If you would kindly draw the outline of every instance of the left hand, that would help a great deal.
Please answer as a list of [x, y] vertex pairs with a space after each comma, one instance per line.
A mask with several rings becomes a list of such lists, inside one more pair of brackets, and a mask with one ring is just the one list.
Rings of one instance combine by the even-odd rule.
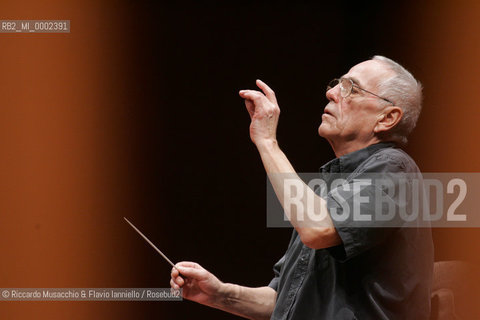
[[262, 92], [254, 90], [240, 90], [239, 95], [245, 99], [245, 104], [251, 118], [250, 131], [250, 138], [258, 147], [262, 142], [272, 141], [276, 141], [276, 132], [280, 111], [274, 92], [269, 86], [260, 80], [256, 80], [256, 84], [262, 91]]

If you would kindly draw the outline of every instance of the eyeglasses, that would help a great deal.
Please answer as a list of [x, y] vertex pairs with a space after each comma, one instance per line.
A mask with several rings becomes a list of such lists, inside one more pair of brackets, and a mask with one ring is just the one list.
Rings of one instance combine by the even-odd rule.
[[341, 78], [339, 79], [334, 79], [329, 83], [327, 87], [327, 91], [333, 88], [339, 84], [340, 84], [340, 95], [344, 98], [350, 96], [353, 91], [354, 87], [358, 89], [366, 92], [394, 105], [395, 104], [391, 101], [374, 93], [360, 87], [354, 83], [352, 79], [346, 78]]

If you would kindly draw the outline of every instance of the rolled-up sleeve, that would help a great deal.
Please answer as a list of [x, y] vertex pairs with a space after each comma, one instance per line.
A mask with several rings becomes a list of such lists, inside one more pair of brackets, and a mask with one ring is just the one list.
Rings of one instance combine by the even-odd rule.
[[[363, 164], [363, 171], [353, 174], [341, 184], [330, 190], [326, 197], [327, 207], [337, 232], [342, 241], [341, 245], [329, 249], [330, 254], [342, 263], [374, 247], [387, 240], [392, 233], [396, 232], [402, 223], [398, 219], [398, 211], [403, 204], [398, 198], [398, 194], [387, 189], [398, 190], [398, 184], [405, 176], [402, 159], [385, 159], [373, 157], [370, 163]], [[381, 221], [377, 219], [378, 215], [388, 216], [390, 208], [394, 209], [392, 218]], [[384, 178], [388, 178], [391, 184], [387, 187], [378, 184]], [[378, 195], [382, 196], [381, 206], [377, 206]]]
[[[395, 232], [396, 228], [390, 227], [368, 227], [366, 223], [362, 223], [362, 227], [357, 227], [353, 221], [351, 214], [350, 217], [344, 221], [335, 219], [332, 219], [337, 232], [342, 241], [341, 245], [335, 247], [329, 248], [329, 251], [332, 256], [341, 262], [346, 261], [370, 249], [386, 240], [387, 237], [393, 232]], [[327, 200], [327, 205], [328, 209], [335, 208], [340, 211], [342, 208], [335, 199], [329, 197]]]

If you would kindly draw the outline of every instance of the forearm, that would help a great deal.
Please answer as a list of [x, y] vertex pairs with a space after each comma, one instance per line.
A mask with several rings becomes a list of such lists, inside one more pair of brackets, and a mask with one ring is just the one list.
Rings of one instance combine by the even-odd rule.
[[[302, 181], [285, 155], [281, 150], [276, 141], [269, 140], [258, 144], [257, 145], [261, 158], [268, 176], [276, 194], [281, 204], [285, 211], [287, 217], [293, 226], [298, 232], [302, 240], [306, 245], [317, 248], [327, 247], [339, 244], [340, 240], [335, 230], [334, 226], [327, 209], [326, 201], [318, 195]], [[295, 184], [301, 186], [300, 190], [302, 191], [298, 200], [302, 206], [291, 205], [291, 200], [286, 189], [286, 180], [293, 180]]]
[[251, 288], [227, 283], [224, 284], [220, 294], [213, 304], [212, 307], [243, 317], [250, 319], [270, 319], [272, 313], [274, 308], [276, 297], [276, 291], [269, 287]]

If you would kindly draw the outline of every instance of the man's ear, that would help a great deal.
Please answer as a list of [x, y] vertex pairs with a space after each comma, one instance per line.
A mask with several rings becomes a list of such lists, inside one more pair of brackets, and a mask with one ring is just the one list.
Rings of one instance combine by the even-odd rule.
[[395, 127], [399, 122], [401, 119], [403, 115], [403, 113], [402, 109], [396, 106], [392, 106], [385, 108], [381, 114], [378, 117], [377, 123], [374, 129], [374, 133], [379, 133], [388, 131]]

